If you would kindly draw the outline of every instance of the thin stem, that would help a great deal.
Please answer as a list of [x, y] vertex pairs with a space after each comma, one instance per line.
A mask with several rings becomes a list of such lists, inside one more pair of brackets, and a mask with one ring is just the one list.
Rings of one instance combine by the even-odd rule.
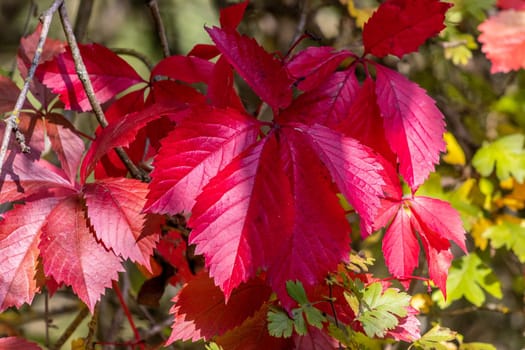
[[79, 5], [75, 22], [74, 33], [76, 38], [79, 42], [83, 42], [85, 38], [90, 18], [92, 13], [93, 6], [94, 0], [82, 0]]
[[119, 286], [117, 282], [113, 281], [112, 283], [113, 289], [115, 292], [122, 307], [134, 334], [137, 343], [141, 349], [144, 349], [144, 345], [141, 341], [141, 337], [139, 333], [133, 320], [133, 317], [126, 303], [122, 294]]
[[84, 305], [82, 305], [82, 309], [79, 312], [75, 318], [64, 331], [61, 336], [56, 342], [50, 349], [57, 350], [61, 348], [73, 333], [74, 332], [89, 313], [89, 309]]
[[161, 45], [164, 57], [167, 57], [171, 55], [164, 25], [161, 17], [160, 12], [158, 5], [157, 0], [146, 0], [154, 21], [156, 29]]
[[15, 106], [9, 117], [5, 119], [6, 126], [1, 146], [0, 147], [0, 169], [2, 169], [5, 158], [10, 141], [11, 135], [14, 132], [18, 142], [19, 142], [22, 152], [27, 153], [31, 150], [25, 143], [24, 135], [18, 130], [19, 116], [21, 110], [27, 97], [29, 91], [30, 85], [39, 62], [43, 49], [44, 44], [48, 34], [50, 25], [53, 15], [63, 3], [63, 0], [55, 0], [52, 4], [41, 16], [42, 25], [42, 29], [35, 53], [27, 76], [22, 89], [15, 104]]
[[93, 341], [93, 337], [94, 337], [98, 322], [99, 312], [99, 304], [98, 302], [95, 306], [93, 314], [91, 320], [88, 325], [88, 334], [85, 339], [84, 343], [87, 350], [94, 350], [95, 346], [95, 344]]
[[[97, 99], [86, 68], [82, 58], [80, 52], [67, 12], [66, 6], [62, 3], [59, 9], [59, 12], [66, 39], [70, 47], [77, 74], [82, 84], [94, 113], [100, 125], [104, 128], [108, 126], [108, 123], [100, 104]], [[146, 176], [141, 171], [131, 160], [122, 147], [117, 147], [115, 150], [121, 160], [135, 179], [145, 180]]]
[[44, 308], [45, 320], [45, 326], [46, 324], [45, 331], [45, 344], [48, 349], [50, 345], [49, 332], [50, 323], [51, 321], [49, 317], [49, 294], [47, 288], [45, 288], [44, 291], [44, 302], [45, 310]]

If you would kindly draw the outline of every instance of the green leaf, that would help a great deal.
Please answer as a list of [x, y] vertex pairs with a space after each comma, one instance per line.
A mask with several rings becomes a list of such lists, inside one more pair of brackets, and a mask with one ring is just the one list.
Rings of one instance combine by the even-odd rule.
[[473, 342], [471, 343], [465, 343], [460, 346], [459, 350], [497, 350], [497, 349], [494, 345], [486, 343]]
[[359, 315], [356, 319], [361, 322], [367, 336], [372, 337], [384, 337], [387, 331], [394, 328], [398, 325], [399, 321], [398, 317], [403, 317], [407, 315], [407, 307], [409, 306], [410, 296], [405, 293], [392, 288], [386, 290], [382, 294], [382, 285], [378, 282], [369, 285], [364, 291], [361, 303], [361, 311]]
[[308, 305], [308, 306], [302, 308], [306, 317], [308, 324], [316, 327], [320, 329], [324, 328], [323, 327], [323, 322], [327, 321], [326, 320], [326, 318], [320, 310], [312, 306]]
[[440, 301], [440, 307], [444, 308], [448, 306], [454, 301], [464, 297], [473, 304], [479, 307], [485, 302], [485, 295], [483, 290], [497, 298], [502, 298], [501, 285], [496, 276], [490, 268], [484, 264], [477, 254], [472, 253], [454, 261], [449, 271], [447, 282], [447, 291], [448, 299], [446, 301]]
[[514, 252], [514, 253], [522, 263], [525, 263], [525, 227], [519, 224], [506, 221], [504, 221], [499, 224], [488, 228], [483, 234], [483, 237], [490, 239], [491, 246], [496, 249], [504, 247]]
[[481, 175], [486, 176], [490, 175], [496, 166], [496, 175], [501, 181], [513, 176], [518, 182], [522, 183], [525, 178], [525, 153], [523, 149], [523, 145], [525, 140], [524, 136], [520, 134], [516, 134], [503, 137], [492, 143], [486, 143], [477, 151], [472, 160], [472, 164]]
[[286, 284], [286, 288], [289, 295], [300, 305], [308, 304], [309, 302], [306, 293], [302, 284], [300, 281], [287, 281]]
[[303, 309], [301, 308], [297, 308], [292, 310], [293, 320], [294, 327], [296, 332], [300, 335], [306, 335], [308, 331], [306, 322], [305, 321], [303, 314]]
[[290, 319], [287, 314], [284, 310], [274, 309], [270, 309], [267, 314], [268, 330], [269, 334], [275, 337], [282, 337], [287, 338], [291, 336], [293, 331], [294, 324], [294, 320]]
[[214, 342], [211, 342], [207, 344], [206, 343], [205, 348], [207, 350], [223, 350], [223, 348]]
[[447, 328], [436, 325], [433, 328], [423, 335], [420, 339], [413, 343], [413, 345], [416, 349], [429, 350], [447, 350], [451, 348], [447, 344], [447, 343], [456, 339], [457, 333]]

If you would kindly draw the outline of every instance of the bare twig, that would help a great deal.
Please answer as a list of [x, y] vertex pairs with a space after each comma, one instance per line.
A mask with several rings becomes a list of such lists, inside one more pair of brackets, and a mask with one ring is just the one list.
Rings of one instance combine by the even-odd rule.
[[[36, 17], [38, 12], [38, 7], [34, 0], [30, 0], [30, 6], [25, 20], [23, 29], [22, 33], [22, 37], [26, 36], [29, 30], [29, 26], [30, 24], [32, 16]], [[16, 58], [13, 62], [9, 75], [10, 78], [13, 79], [17, 65], [17, 61]]]
[[64, 331], [61, 336], [50, 349], [57, 350], [61, 348], [73, 333], [78, 327], [80, 324], [89, 313], [89, 310], [84, 304], [79, 312], [75, 318]]
[[95, 343], [93, 340], [97, 326], [98, 322], [99, 312], [99, 304], [98, 302], [95, 306], [91, 321], [89, 322], [88, 327], [88, 334], [85, 339], [85, 348], [88, 350], [93, 350], [95, 347]]
[[170, 56], [170, 51], [168, 42], [165, 30], [158, 6], [157, 0], [146, 0], [147, 4], [150, 9], [160, 41], [164, 56], [165, 57]]
[[306, 1], [300, 2], [301, 10], [301, 12], [298, 24], [297, 25], [295, 33], [289, 46], [291, 48], [293, 47], [295, 43], [299, 40], [304, 33], [310, 9], [310, 1], [308, 0], [304, 0]]
[[79, 5], [75, 22], [74, 32], [76, 39], [80, 42], [84, 41], [87, 29], [92, 12], [94, 0], [82, 0]]
[[[79, 50], [78, 44], [73, 31], [67, 12], [66, 6], [62, 3], [59, 9], [59, 12], [66, 39], [70, 47], [76, 71], [85, 91], [94, 113], [100, 125], [104, 128], [108, 126], [108, 123], [100, 104], [97, 99], [87, 71]], [[119, 157], [135, 179], [146, 180], [146, 176], [142, 172], [131, 160], [122, 147], [117, 147], [115, 150]]]
[[29, 91], [30, 85], [39, 62], [43, 49], [44, 44], [48, 34], [50, 25], [53, 15], [58, 10], [59, 6], [63, 4], [63, 0], [55, 0], [52, 4], [41, 16], [42, 26], [42, 30], [28, 74], [25, 80], [24, 85], [19, 95], [14, 108], [9, 117], [5, 119], [6, 126], [0, 150], [0, 169], [2, 168], [10, 141], [11, 135], [14, 131], [16, 138], [20, 145], [22, 152], [26, 153], [30, 151], [30, 149], [25, 143], [24, 135], [18, 130], [19, 116], [21, 110], [27, 97]]

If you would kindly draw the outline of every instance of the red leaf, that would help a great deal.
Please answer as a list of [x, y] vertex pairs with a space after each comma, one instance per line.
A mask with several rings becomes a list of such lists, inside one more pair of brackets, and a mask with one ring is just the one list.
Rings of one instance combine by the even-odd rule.
[[333, 191], [330, 175], [319, 159], [304, 140], [302, 135], [287, 128], [279, 134], [281, 157], [289, 178], [293, 199], [293, 218], [287, 220], [294, 223], [289, 232], [285, 227], [281, 227], [279, 241], [272, 244], [274, 257], [269, 262], [267, 279], [281, 301], [287, 307], [295, 303], [288, 297], [286, 289], [286, 281], [299, 279], [305, 286], [318, 284], [330, 271], [334, 271], [339, 263], [347, 260], [350, 249], [350, 227], [337, 197]]
[[416, 51], [420, 45], [424, 43], [427, 39], [438, 34], [441, 30], [445, 28], [444, 21], [446, 12], [453, 4], [440, 2], [439, 0], [387, 0], [381, 5], [364, 26], [363, 31], [363, 43], [365, 47], [365, 54], [370, 53], [378, 57], [382, 57], [388, 54], [392, 54], [401, 58], [404, 54]]
[[343, 60], [354, 55], [348, 51], [341, 51], [337, 52], [331, 47], [324, 46], [322, 47], [310, 47], [303, 50], [292, 58], [293, 59], [285, 65], [291, 77], [298, 81], [298, 88], [304, 91], [308, 91], [317, 87], [327, 79], [337, 68]]
[[257, 269], [269, 263], [274, 254], [275, 245], [281, 238], [282, 232], [288, 232], [291, 223], [287, 221], [292, 215], [292, 198], [286, 176], [280, 166], [278, 144], [275, 136], [271, 135], [245, 151], [209, 182], [197, 200], [188, 224], [193, 229], [189, 238], [189, 244], [196, 244], [196, 254], [203, 254], [210, 274], [228, 299], [235, 287], [254, 276]]
[[304, 131], [307, 142], [311, 144], [314, 151], [328, 169], [341, 192], [355, 209], [361, 218], [363, 234], [372, 233], [372, 226], [378, 209], [380, 205], [380, 199], [383, 195], [383, 187], [385, 183], [382, 162], [371, 149], [355, 140], [330, 129], [319, 125], [314, 125], [310, 127], [303, 126], [299, 128]]
[[174, 214], [185, 211], [189, 212], [195, 203], [195, 199], [200, 193], [203, 187], [240, 153], [249, 146], [254, 143], [257, 137], [259, 123], [253, 118], [232, 109], [199, 108], [193, 111], [191, 115], [179, 124], [162, 142], [162, 147], [154, 162], [154, 168], [146, 208], [149, 212]]
[[[103, 103], [113, 98], [119, 93], [128, 88], [143, 81], [142, 79], [129, 64], [111, 51], [103, 46], [96, 44], [91, 44], [87, 45], [79, 45], [80, 52], [93, 86], [94, 91], [99, 103]], [[65, 104], [65, 108], [80, 111], [86, 111], [91, 110], [91, 106], [76, 71], [70, 49], [68, 48], [66, 52], [58, 56], [53, 60], [42, 64], [37, 68], [36, 75], [41, 81], [55, 93], [59, 94], [60, 98]]]
[[359, 89], [359, 83], [355, 75], [354, 68], [348, 70], [334, 73], [326, 80], [316, 88], [301, 95], [293, 101], [292, 105], [275, 118], [277, 122], [298, 122], [309, 125], [316, 124], [320, 124], [329, 127], [336, 127], [343, 120], [347, 117]]
[[417, 85], [398, 73], [380, 65], [375, 65], [377, 73], [376, 86], [377, 103], [384, 119], [384, 126], [386, 137], [391, 149], [397, 154], [399, 161], [399, 171], [414, 192], [421, 185], [439, 161], [439, 153], [445, 150], [445, 143], [443, 139], [443, 134], [445, 130], [444, 117], [436, 106], [434, 101]]
[[253, 39], [239, 34], [233, 31], [226, 31], [216, 27], [206, 29], [217, 47], [239, 74], [261, 99], [267, 103], [274, 109], [285, 108], [292, 102], [292, 92], [291, 87], [293, 80], [289, 78], [285, 68], [280, 61], [276, 59], [268, 53]]
[[241, 100], [235, 90], [234, 85], [235, 84], [233, 70], [232, 68], [224, 56], [220, 56], [216, 64], [215, 64], [211, 79], [208, 83], [207, 97], [211, 105], [221, 108], [231, 107], [241, 111], [245, 110]]
[[187, 245], [180, 233], [176, 230], [171, 230], [166, 234], [162, 235], [156, 247], [158, 253], [171, 265], [176, 269], [176, 274], [170, 282], [180, 282], [184, 283], [190, 281], [193, 277], [192, 273], [189, 266], [186, 258], [187, 250]]
[[156, 241], [155, 237], [150, 235], [139, 240], [144, 224], [144, 215], [140, 213], [144, 205], [147, 191], [147, 184], [132, 179], [120, 178], [107, 178], [91, 184], [86, 184], [83, 189], [89, 220], [96, 233], [96, 237], [102, 241], [107, 248], [126, 259], [130, 259], [150, 269], [150, 260]]
[[92, 312], [96, 303], [106, 288], [111, 286], [111, 280], [118, 280], [118, 272], [123, 270], [120, 263], [120, 259], [97, 243], [93, 234], [89, 229], [79, 197], [69, 196], [56, 205], [50, 213], [42, 230], [42, 237], [39, 247], [41, 252], [45, 275], [51, 275], [59, 283], [63, 282], [72, 286], [73, 290]]
[[[10, 111], [12, 111], [14, 107], [19, 94], [20, 94], [20, 90], [15, 83], [8, 78], [0, 75], [0, 113], [4, 113]], [[25, 105], [26, 109], [29, 105]]]
[[0, 278], [0, 311], [12, 306], [20, 307], [24, 303], [31, 303], [39, 287], [35, 278], [38, 261], [39, 251], [38, 247], [41, 229], [49, 213], [58, 202], [57, 198], [51, 198], [45, 200], [19, 205], [5, 214], [0, 227]]
[[387, 331], [387, 336], [399, 341], [399, 340], [410, 343], [416, 340], [421, 338], [421, 332], [420, 328], [421, 324], [417, 317], [418, 311], [411, 307], [408, 307], [408, 315], [400, 320], [398, 325], [392, 330]]
[[207, 44], [196, 44], [190, 51], [187, 55], [188, 56], [193, 56], [207, 60], [209, 60], [221, 54], [220, 53], [220, 52], [215, 45]]
[[205, 59], [193, 56], [187, 56], [175, 55], [166, 58], [159, 62], [153, 69], [151, 73], [151, 77], [160, 76], [165, 76], [173, 79], [182, 81], [187, 83], [208, 82], [212, 75], [214, 64]]
[[294, 334], [294, 342], [295, 344], [294, 349], [303, 350], [333, 350], [339, 348], [339, 342], [330, 336], [324, 331], [319, 329], [312, 326], [308, 326], [308, 332], [306, 335], [300, 336], [298, 334]]
[[216, 338], [215, 342], [221, 346], [223, 350], [257, 350], [261, 349], [284, 350], [293, 349], [293, 342], [292, 338], [277, 338], [269, 335], [267, 325], [267, 315], [269, 308], [267, 304], [264, 304], [253, 316], [247, 319], [239, 326], [221, 336]]
[[220, 22], [222, 29], [227, 30], [235, 31], [238, 26], [242, 20], [246, 9], [249, 3], [249, 0], [244, 1], [240, 3], [223, 8], [220, 12]]
[[510, 9], [521, 10], [525, 10], [525, 0], [498, 0], [497, 2], [497, 6], [502, 9]]
[[6, 337], [4, 338], [0, 338], [0, 349], [3, 350], [10, 350], [14, 349], [21, 350], [41, 350], [41, 347], [34, 343], [18, 337]]
[[191, 340], [196, 341], [200, 339], [208, 340], [240, 325], [248, 317], [252, 316], [270, 297], [271, 291], [261, 279], [255, 279], [241, 285], [231, 294], [229, 301], [225, 304], [224, 295], [221, 291], [205, 273], [201, 273], [184, 286], [180, 292], [173, 299], [174, 305], [170, 311], [175, 317], [175, 321], [172, 327], [172, 332], [167, 342], [169, 344], [177, 340]]
[[492, 62], [491, 73], [502, 72], [508, 72], [512, 70], [518, 70], [525, 67], [525, 11], [506, 10], [500, 12], [481, 23], [478, 28], [481, 33], [478, 38], [482, 45], [482, 50], [486, 55], [488, 59]]

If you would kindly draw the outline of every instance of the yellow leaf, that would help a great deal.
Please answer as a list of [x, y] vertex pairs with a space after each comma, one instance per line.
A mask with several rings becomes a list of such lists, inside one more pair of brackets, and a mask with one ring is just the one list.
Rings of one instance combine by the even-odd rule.
[[454, 135], [447, 131], [444, 135], [444, 139], [446, 143], [446, 153], [443, 157], [443, 161], [449, 164], [454, 165], [465, 165], [466, 160], [465, 159], [465, 155], [461, 147], [454, 136]]
[[481, 218], [473, 224], [471, 232], [471, 236], [473, 237], [475, 246], [480, 248], [481, 250], [485, 250], [488, 244], [488, 240], [487, 238], [483, 236], [483, 234], [490, 226], [494, 225], [490, 220], [483, 218]]
[[79, 338], [71, 341], [71, 350], [85, 350], [86, 348], [85, 340], [83, 338]]
[[424, 314], [426, 314], [430, 312], [430, 307], [432, 306], [433, 302], [431, 298], [428, 294], [419, 293], [417, 294], [416, 294], [411, 298], [410, 305], [412, 307]]
[[354, 0], [348, 0], [347, 5], [347, 10], [351, 17], [355, 18], [356, 20], [356, 25], [360, 28], [362, 29], [364, 25], [372, 15], [375, 10], [375, 8], [368, 7], [364, 8], [357, 8], [354, 3]]

